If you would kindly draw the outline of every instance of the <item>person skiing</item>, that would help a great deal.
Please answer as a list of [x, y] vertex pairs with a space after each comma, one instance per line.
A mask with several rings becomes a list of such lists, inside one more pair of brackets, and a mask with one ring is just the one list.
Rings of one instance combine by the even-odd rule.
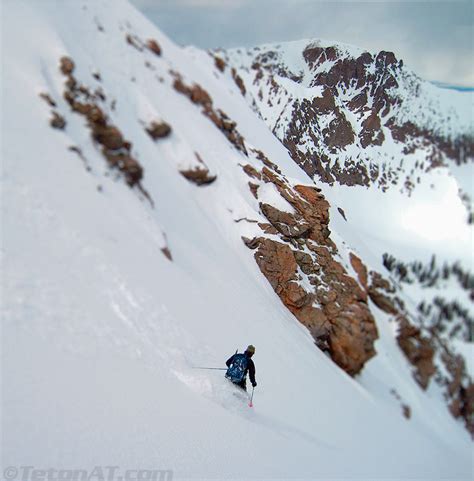
[[243, 354], [241, 353], [237, 353], [231, 356], [226, 362], [228, 368], [225, 375], [227, 379], [228, 379], [236, 385], [246, 391], [246, 378], [248, 372], [250, 380], [253, 387], [257, 386], [255, 379], [255, 366], [253, 360], [251, 359], [255, 352], [255, 348], [253, 345], [249, 345]]

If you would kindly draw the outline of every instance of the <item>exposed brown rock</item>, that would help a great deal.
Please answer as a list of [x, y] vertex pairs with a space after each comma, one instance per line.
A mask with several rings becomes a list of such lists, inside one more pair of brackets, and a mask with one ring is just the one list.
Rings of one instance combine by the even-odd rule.
[[453, 353], [443, 345], [443, 351], [441, 358], [446, 369], [447, 375], [444, 380], [446, 391], [446, 396], [449, 402], [449, 409], [452, 415], [456, 418], [462, 418], [466, 426], [472, 437], [474, 437], [474, 385], [466, 373], [465, 363], [462, 357]]
[[104, 126], [98, 123], [91, 123], [92, 132], [93, 138], [107, 149], [112, 150], [116, 150], [121, 149], [124, 145], [124, 140], [122, 135], [120, 131], [117, 127], [109, 125]]
[[[451, 159], [458, 164], [474, 155], [474, 143], [472, 135], [443, 135], [433, 133], [433, 129], [419, 127], [412, 121], [400, 122], [397, 113], [405, 100], [397, 90], [399, 79], [406, 76], [402, 70], [403, 62], [397, 60], [393, 53], [383, 51], [374, 56], [365, 51], [356, 59], [335, 47], [323, 47], [313, 43], [304, 48], [303, 56], [307, 64], [315, 73], [309, 87], [322, 87], [322, 97], [302, 99], [290, 96], [288, 107], [292, 108], [291, 118], [283, 117], [272, 127], [289, 151], [294, 161], [302, 167], [310, 177], [318, 176], [322, 181], [330, 184], [337, 182], [343, 185], [377, 185], [383, 192], [394, 186], [399, 186], [409, 193], [416, 187], [416, 174], [431, 168], [438, 168]], [[285, 86], [281, 78], [291, 79], [296, 82], [300, 81], [283, 62], [278, 52], [270, 49], [263, 49], [256, 56], [251, 68], [255, 71], [254, 82], [257, 92], [253, 99], [256, 107], [264, 101], [262, 88], [268, 87], [271, 94], [265, 100], [269, 107]], [[363, 148], [383, 145], [388, 128], [394, 140], [405, 144], [404, 153], [409, 154], [421, 149], [427, 161], [414, 166], [414, 171], [406, 178], [396, 166], [385, 163], [382, 157], [374, 156], [364, 158], [359, 150], [347, 151], [346, 146], [357, 142]], [[347, 115], [347, 110], [356, 115], [351, 117], [359, 126], [357, 139]], [[414, 79], [410, 88], [415, 97], [420, 84]], [[344, 150], [344, 159], [339, 163], [334, 155]], [[328, 61], [328, 65], [323, 68], [317, 68]], [[389, 119], [381, 125], [383, 118]], [[346, 96], [352, 92], [354, 97]]]
[[250, 239], [244, 236], [242, 236], [242, 239], [245, 244], [248, 248], [253, 250], [257, 248], [259, 245], [262, 239], [262, 238], [255, 237], [257, 238]]
[[180, 76], [176, 76], [174, 81], [173, 86], [177, 91], [186, 95], [193, 103], [204, 106], [208, 106], [212, 105], [212, 100], [207, 91], [197, 84], [191, 86], [187, 86], [182, 80]]
[[112, 168], [116, 168], [123, 174], [128, 185], [132, 187], [140, 182], [143, 176], [143, 169], [136, 159], [135, 159], [128, 153], [120, 152], [116, 153], [104, 147], [102, 150], [103, 154]]
[[236, 70], [234, 68], [231, 69], [232, 76], [242, 95], [245, 96], [246, 94], [246, 89], [243, 81], [241, 77], [238, 75]]
[[354, 142], [355, 135], [350, 122], [346, 118], [344, 114], [337, 109], [335, 112], [335, 118], [329, 123], [329, 127], [327, 129], [323, 129], [323, 134], [326, 146], [333, 152], [336, 152], [341, 149]]
[[120, 130], [110, 123], [106, 115], [99, 105], [105, 96], [101, 92], [92, 93], [86, 86], [80, 85], [72, 74], [74, 67], [74, 62], [70, 58], [62, 57], [60, 64], [60, 69], [66, 77], [64, 97], [73, 111], [85, 117], [93, 139], [102, 146], [102, 153], [110, 166], [119, 170], [130, 187], [137, 185], [142, 194], [153, 203], [150, 197], [140, 184], [143, 174], [143, 169], [136, 159], [130, 154], [132, 144], [124, 138]]
[[[294, 213], [283, 212], [268, 204], [261, 204], [262, 213], [270, 220], [268, 224], [259, 224], [264, 233], [281, 236], [282, 243], [263, 237], [244, 240], [249, 248], [256, 249], [255, 258], [260, 268], [282, 301], [301, 323], [307, 327], [315, 339], [316, 344], [330, 355], [333, 360], [349, 374], [354, 375], [360, 372], [365, 362], [375, 354], [374, 342], [378, 335], [373, 318], [366, 303], [366, 294], [333, 257], [335, 246], [328, 237], [329, 205], [317, 188], [299, 185], [292, 188], [283, 176], [272, 169], [270, 164], [262, 169], [262, 179], [266, 182], [272, 182], [281, 194], [295, 209]], [[314, 287], [309, 292], [299, 284], [299, 272], [303, 272]], [[313, 254], [303, 251], [304, 246], [308, 248]]]
[[376, 289], [374, 289], [371, 287], [368, 291], [370, 298], [378, 308], [389, 314], [394, 314], [394, 315], [398, 314], [398, 310], [391, 299]]
[[272, 225], [283, 235], [289, 237], [300, 237], [307, 233], [311, 227], [308, 223], [299, 221], [295, 216], [289, 213], [281, 211], [270, 205], [261, 202], [260, 207], [262, 212]]
[[66, 121], [63, 116], [61, 116], [58, 112], [54, 111], [52, 113], [52, 118], [50, 119], [50, 123], [51, 127], [61, 130], [63, 130], [64, 129], [66, 125]]
[[395, 289], [388, 280], [384, 278], [377, 272], [371, 271], [370, 274], [370, 285], [367, 291], [370, 298], [378, 308], [389, 314], [397, 315], [401, 312], [395, 303], [396, 300], [386, 294], [391, 294], [395, 293]]
[[[331, 323], [331, 331], [330, 341], [331, 353], [334, 361], [351, 375], [355, 375], [360, 371], [367, 360], [375, 355], [374, 342], [378, 336], [374, 320], [366, 304], [361, 301], [357, 302], [352, 298], [352, 302], [348, 302], [345, 307], [338, 312], [334, 312], [336, 318], [330, 319]], [[329, 314], [329, 307], [334, 307], [336, 304], [331, 304], [327, 309]]]
[[148, 41], [147, 39], [146, 45], [149, 50], [158, 56], [161, 56], [162, 52], [161, 48], [157, 41], [154, 39], [149, 39]]
[[249, 188], [253, 196], [257, 199], [258, 199], [258, 191], [259, 185], [251, 182], [248, 182]]
[[162, 248], [161, 249], [162, 252], [168, 260], [173, 261], [171, 252], [167, 246], [166, 246]]
[[51, 107], [56, 107], [57, 104], [56, 103], [48, 93], [43, 92], [38, 95]]
[[420, 329], [412, 325], [406, 317], [400, 316], [398, 318], [399, 330], [397, 340], [400, 347], [410, 362], [415, 368], [414, 378], [424, 390], [428, 387], [431, 378], [436, 371], [433, 360], [434, 354], [434, 348], [430, 340], [422, 335]]
[[374, 271], [370, 271], [370, 279], [371, 288], [385, 291], [387, 293], [392, 294], [396, 292], [396, 290], [388, 280], [384, 278], [378, 273]]
[[324, 88], [322, 97], [315, 97], [312, 102], [312, 107], [320, 114], [327, 114], [336, 109], [334, 94], [332, 92], [329, 88]]
[[128, 44], [132, 46], [136, 49], [142, 52], [144, 48], [143, 43], [139, 37], [137, 35], [128, 33], [126, 36], [126, 40]]
[[364, 89], [364, 91], [360, 93], [355, 96], [349, 101], [347, 105], [350, 110], [357, 113], [362, 111], [367, 105], [368, 102], [367, 89]]
[[277, 165], [270, 161], [261, 150], [255, 149], [251, 149], [256, 155], [257, 157], [267, 168], [276, 173], [281, 174], [281, 173]]
[[146, 129], [147, 132], [154, 141], [160, 138], [165, 138], [171, 134], [171, 127], [166, 122], [160, 121], [162, 122], [153, 121]]
[[289, 282], [296, 279], [297, 263], [290, 248], [285, 244], [267, 239], [262, 239], [258, 246], [258, 250], [254, 256], [262, 272], [268, 280], [277, 294], [280, 294], [286, 290]]
[[247, 165], [243, 165], [242, 168], [247, 175], [256, 179], [261, 180], [261, 173], [257, 171], [254, 167], [249, 164], [245, 164]]
[[185, 95], [195, 104], [202, 106], [202, 111], [224, 134], [231, 143], [240, 151], [247, 156], [248, 154], [245, 146], [245, 142], [243, 138], [236, 128], [236, 123], [231, 120], [225, 113], [220, 110], [215, 110], [212, 105], [212, 100], [207, 91], [197, 84], [190, 86], [186, 85], [179, 74], [175, 74], [175, 79], [173, 85], [177, 91]]
[[[333, 290], [327, 291], [306, 292], [297, 282], [297, 268], [299, 264], [303, 271], [311, 272], [311, 262], [306, 256], [293, 252], [287, 245], [270, 240], [261, 238], [255, 243], [248, 242], [249, 247], [258, 248], [255, 257], [261, 270], [283, 302], [304, 325], [308, 327], [319, 346], [328, 351], [334, 361], [349, 374], [354, 375], [360, 371], [367, 360], [375, 354], [373, 344], [378, 335], [376, 330], [374, 321], [367, 306], [362, 300], [363, 295], [354, 280], [345, 275], [341, 266], [337, 267], [329, 252], [323, 269], [325, 279]], [[322, 267], [318, 266], [312, 273], [318, 273]], [[313, 307], [314, 302], [319, 303], [319, 308]]]
[[359, 282], [363, 288], [366, 292], [368, 288], [368, 273], [366, 267], [358, 256], [351, 252], [350, 255], [350, 262], [353, 268], [357, 274]]
[[361, 145], [364, 149], [370, 145], [381, 145], [385, 139], [385, 137], [381, 128], [381, 122], [379, 117], [374, 110], [362, 123], [362, 129], [359, 135]]
[[180, 170], [180, 173], [189, 181], [194, 183], [199, 186], [207, 185], [212, 183], [216, 180], [217, 176], [213, 175], [210, 175], [209, 170], [203, 167], [194, 167], [196, 168], [185, 170]]
[[225, 70], [226, 65], [225, 61], [221, 57], [217, 56], [214, 57], [215, 66], [222, 72], [226, 71]]
[[[305, 60], [312, 69], [314, 68], [321, 63], [322, 63], [323, 59], [321, 61], [319, 60], [324, 52], [324, 49], [320, 47], [311, 47], [311, 46], [306, 48], [303, 52], [303, 56]], [[326, 56], [323, 58], [326, 59]]]
[[264, 233], [273, 235], [277, 235], [279, 232], [272, 224], [268, 223], [258, 223], [259, 227], [261, 228]]
[[73, 61], [70, 57], [62, 57], [60, 60], [60, 68], [61, 72], [65, 75], [69, 75], [73, 73], [75, 66], [74, 62]]

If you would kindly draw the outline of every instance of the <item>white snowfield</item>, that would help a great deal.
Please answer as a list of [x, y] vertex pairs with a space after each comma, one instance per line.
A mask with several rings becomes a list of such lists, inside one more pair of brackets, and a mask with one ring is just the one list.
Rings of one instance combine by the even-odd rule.
[[[282, 304], [254, 262], [253, 253], [242, 242], [241, 235], [250, 235], [255, 224], [235, 221], [242, 218], [262, 219], [239, 164], [248, 162], [188, 99], [174, 90], [169, 69], [179, 72], [187, 84], [199, 83], [238, 126], [248, 145], [262, 150], [289, 177], [307, 185], [312, 182], [293, 162], [284, 148], [248, 106], [233, 83], [222, 79], [199, 55], [176, 46], [124, 0], [70, 1], [8, 0], [2, 3], [2, 247], [2, 466], [91, 470], [96, 466], [119, 466], [123, 469], [172, 469], [173, 479], [212, 480], [371, 480], [434, 479], [466, 480], [472, 478], [472, 443], [463, 425], [452, 418], [435, 384], [425, 393], [415, 383], [386, 316], [374, 306], [380, 335], [375, 356], [356, 380], [349, 377], [313, 345], [313, 339]], [[82, 117], [71, 111], [63, 96], [65, 78], [59, 70], [59, 58], [66, 55], [75, 60], [75, 77], [85, 85], [102, 88], [107, 100], [102, 104], [111, 120], [133, 144], [132, 152], [144, 168], [143, 187], [149, 192], [155, 207], [109, 170]], [[254, 344], [257, 383], [252, 409], [223, 377], [223, 371], [192, 368], [196, 366], [221, 367], [237, 347], [241, 351], [250, 343]], [[196, 151], [218, 177], [214, 183], [202, 188], [188, 182], [177, 170]], [[143, 123], [156, 118], [166, 120], [173, 129], [171, 137], [154, 142], [144, 130]], [[126, 43], [128, 33], [157, 40], [163, 50], [161, 58]], [[49, 127], [50, 108], [38, 95], [46, 91], [68, 123], [64, 131]], [[360, 232], [346, 238], [351, 229], [338, 221], [331, 226], [335, 234], [360, 251], [365, 244]], [[393, 389], [412, 410], [411, 420], [406, 420]], [[67, 148], [80, 147], [91, 169], [87, 171], [77, 154]], [[160, 250], [167, 244], [174, 260], [170, 262]]]

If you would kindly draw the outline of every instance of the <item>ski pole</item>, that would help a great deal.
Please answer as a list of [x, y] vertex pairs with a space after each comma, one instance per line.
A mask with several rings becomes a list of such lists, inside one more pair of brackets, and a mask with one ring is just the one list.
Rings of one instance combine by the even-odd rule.
[[252, 387], [252, 392], [251, 397], [249, 403], [249, 407], [253, 407], [253, 402], [252, 404], [253, 399], [254, 389], [256, 388]]
[[191, 367], [194, 369], [199, 369], [216, 370], [227, 370], [227, 368], [208, 367]]

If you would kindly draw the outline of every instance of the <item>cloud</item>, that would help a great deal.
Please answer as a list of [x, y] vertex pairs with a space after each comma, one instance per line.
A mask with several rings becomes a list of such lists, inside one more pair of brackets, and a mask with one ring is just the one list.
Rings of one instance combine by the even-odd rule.
[[145, 14], [178, 43], [195, 45], [202, 48], [249, 46], [272, 42], [279, 42], [304, 38], [322, 38], [356, 45], [371, 51], [391, 50], [419, 75], [427, 79], [474, 86], [474, 69], [471, 62], [474, 56], [473, 37], [474, 27], [473, 2], [469, 0], [434, 1], [430, 0], [413, 1], [369, 0], [364, 1], [344, 0], [333, 1], [299, 0], [132, 0]]
[[244, 5], [250, 3], [251, 0], [134, 0], [131, 2], [141, 9], [149, 9], [173, 7], [177, 9], [185, 7], [204, 8], [233, 9], [239, 8]]

